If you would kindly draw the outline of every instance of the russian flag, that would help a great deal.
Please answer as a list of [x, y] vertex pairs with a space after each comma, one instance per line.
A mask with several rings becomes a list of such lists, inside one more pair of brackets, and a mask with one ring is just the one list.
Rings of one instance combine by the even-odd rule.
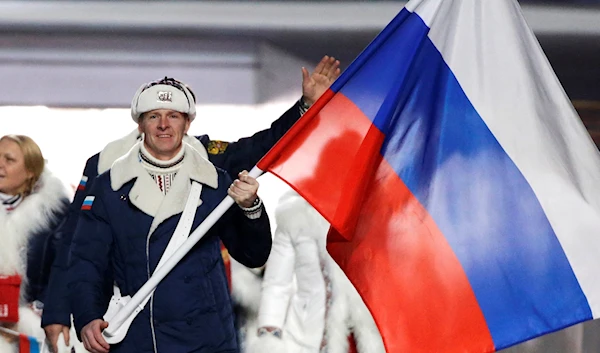
[[82, 204], [81, 209], [82, 210], [91, 210], [93, 203], [95, 199], [95, 196], [86, 196]]
[[278, 144], [257, 165], [280, 177], [310, 202], [332, 224], [328, 248], [368, 305], [382, 334], [388, 352], [492, 352], [600, 315], [600, 282], [597, 274], [600, 264], [600, 160], [598, 152], [572, 106], [514, 0], [412, 0], [402, 10]]
[[85, 190], [88, 179], [88, 177], [84, 175], [83, 175], [77, 188], [77, 190]]
[[36, 338], [22, 334], [19, 334], [19, 353], [40, 353], [40, 346], [38, 341]]

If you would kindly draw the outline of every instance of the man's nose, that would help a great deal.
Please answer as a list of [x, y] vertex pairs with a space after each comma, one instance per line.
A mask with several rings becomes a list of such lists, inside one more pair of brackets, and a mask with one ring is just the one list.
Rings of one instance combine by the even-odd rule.
[[162, 117], [160, 117], [159, 121], [158, 128], [163, 130], [169, 127], [170, 126], [169, 123], [168, 117], [164, 116]]

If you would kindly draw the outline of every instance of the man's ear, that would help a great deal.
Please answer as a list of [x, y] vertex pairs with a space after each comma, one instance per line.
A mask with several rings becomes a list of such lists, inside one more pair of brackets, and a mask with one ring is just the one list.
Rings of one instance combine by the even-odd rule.
[[186, 117], [186, 121], [185, 125], [184, 134], [188, 134], [187, 133], [189, 129], [191, 124], [191, 119], [190, 121], [189, 117]]

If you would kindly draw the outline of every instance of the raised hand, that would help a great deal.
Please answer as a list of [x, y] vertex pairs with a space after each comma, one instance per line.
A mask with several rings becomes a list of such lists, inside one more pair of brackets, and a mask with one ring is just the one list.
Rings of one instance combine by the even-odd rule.
[[304, 66], [302, 69], [302, 89], [304, 100], [307, 104], [312, 105], [330, 86], [340, 75], [340, 62], [333, 57], [325, 55], [317, 65], [312, 73], [309, 74], [309, 72]]

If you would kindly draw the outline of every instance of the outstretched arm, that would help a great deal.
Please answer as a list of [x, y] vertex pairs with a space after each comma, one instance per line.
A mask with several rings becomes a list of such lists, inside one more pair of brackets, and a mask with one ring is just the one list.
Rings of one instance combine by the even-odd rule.
[[330, 86], [336, 80], [340, 73], [340, 62], [333, 57], [324, 56], [311, 73], [306, 68], [302, 68], [302, 98], [279, 118], [271, 124], [270, 128], [259, 132], [250, 137], [240, 139], [236, 142], [230, 143], [219, 141], [209, 141], [207, 135], [199, 138], [208, 150], [210, 162], [227, 171], [231, 176], [235, 176], [243, 170], [250, 170], [275, 144], [291, 127], [301, 116]]

